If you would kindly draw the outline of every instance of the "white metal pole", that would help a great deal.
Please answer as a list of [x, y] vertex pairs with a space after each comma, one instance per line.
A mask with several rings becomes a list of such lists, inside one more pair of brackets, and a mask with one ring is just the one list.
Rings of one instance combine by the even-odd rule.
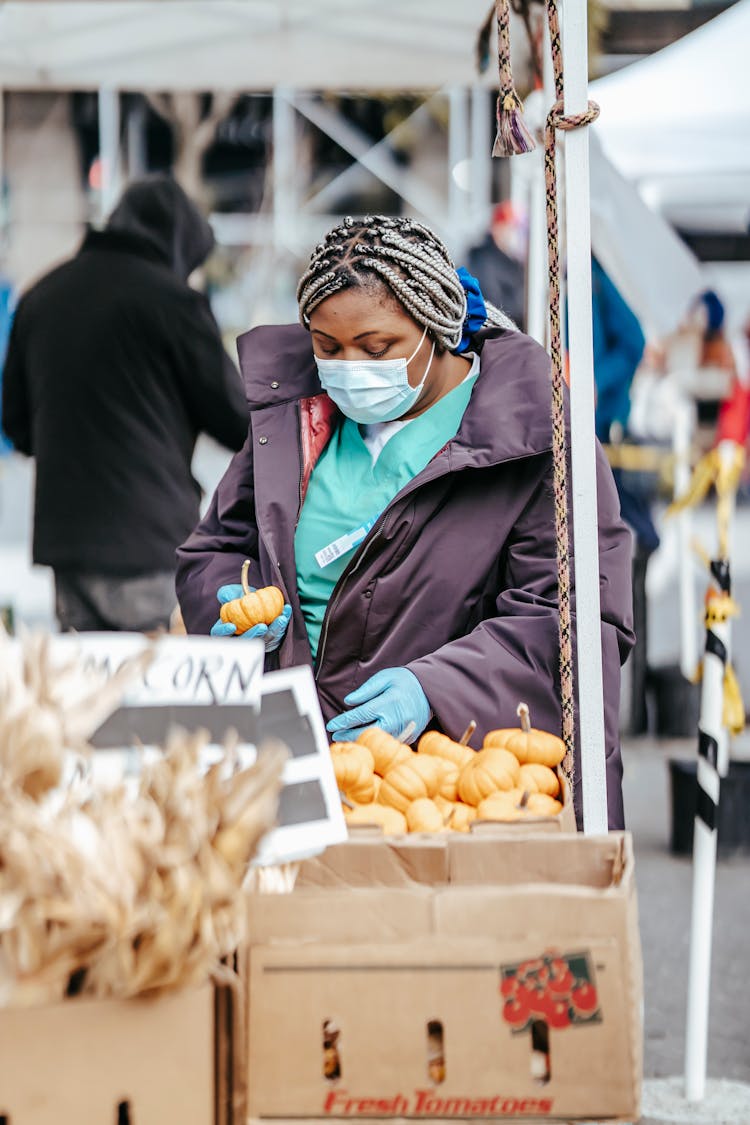
[[[538, 162], [537, 173], [531, 181], [529, 204], [529, 232], [527, 286], [527, 332], [544, 347], [548, 347], [549, 315], [547, 227], [543, 152], [539, 148], [534, 155]], [[554, 76], [548, 22], [545, 17], [543, 25], [543, 112], [540, 118], [543, 122], [555, 99]]]
[[[579, 128], [565, 134], [565, 222], [567, 253], [569, 348], [571, 379], [571, 449], [576, 610], [576, 645], [584, 832], [589, 835], [608, 832], [604, 731], [595, 436], [594, 423], [595, 394], [593, 372], [589, 163], [588, 129]], [[566, 0], [563, 6], [562, 40], [565, 81], [565, 114], [584, 113], [588, 105], [587, 13], [585, 0]]]
[[[724, 439], [719, 442], [717, 447], [720, 460], [725, 473], [730, 477], [737, 457], [738, 445], [733, 439]], [[727, 556], [727, 561], [731, 567], [733, 560], [733, 534], [736, 505], [736, 490], [726, 498], [727, 536], [726, 550]]]
[[720, 777], [726, 774], [728, 763], [728, 733], [723, 724], [723, 687], [726, 664], [729, 658], [730, 626], [728, 618], [720, 613], [721, 599], [730, 593], [729, 565], [727, 559], [712, 563], [712, 574], [722, 592], [709, 598], [707, 609], [706, 643], [704, 651], [698, 752], [697, 797], [693, 851], [693, 887], [686, 1026], [685, 1071], [685, 1097], [692, 1102], [702, 1101], [705, 1093], [715, 875], [720, 787]]
[[529, 195], [529, 227], [527, 285], [527, 333], [544, 347], [548, 345], [548, 277], [545, 191], [543, 161], [539, 159], [537, 174], [531, 181]]
[[119, 143], [120, 121], [119, 92], [109, 87], [101, 87], [98, 92], [99, 154], [101, 179], [100, 202], [100, 219], [104, 221], [116, 203], [120, 189], [120, 178]]
[[[694, 571], [692, 552], [692, 513], [690, 507], [686, 507], [676, 516], [677, 524], [681, 651], [680, 665], [682, 674], [688, 681], [694, 678], [698, 662], [697, 629], [698, 611], [695, 594]], [[674, 470], [674, 499], [678, 499], [687, 492], [691, 478], [690, 456], [693, 422], [693, 406], [686, 397], [680, 393], [675, 414], [673, 440]]]
[[484, 233], [489, 223], [491, 203], [491, 186], [492, 178], [490, 92], [486, 87], [476, 84], [471, 87], [470, 111], [471, 153], [471, 237], [477, 237]]
[[132, 106], [127, 118], [126, 146], [127, 154], [127, 176], [129, 180], [138, 179], [146, 173], [147, 166], [146, 147], [146, 102], [139, 98], [136, 103]]
[[0, 219], [4, 219], [5, 181], [5, 90], [0, 86]]
[[452, 251], [458, 255], [463, 254], [467, 237], [467, 193], [463, 185], [468, 155], [467, 119], [467, 89], [462, 86], [451, 86], [448, 93], [449, 102], [448, 160], [449, 170], [449, 240]]
[[276, 255], [294, 245], [294, 228], [296, 221], [295, 194], [295, 111], [293, 101], [294, 95], [292, 90], [278, 87], [273, 92], [272, 138], [273, 142], [273, 242]]

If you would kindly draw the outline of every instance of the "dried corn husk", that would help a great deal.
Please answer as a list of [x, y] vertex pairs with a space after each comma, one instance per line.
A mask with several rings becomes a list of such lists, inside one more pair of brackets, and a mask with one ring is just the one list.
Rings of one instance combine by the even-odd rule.
[[[260, 753], [254, 766], [239, 770], [230, 745], [225, 759], [204, 772], [200, 761], [209, 735], [174, 731], [161, 757], [144, 766], [138, 780], [110, 788], [94, 787], [90, 778], [70, 770], [70, 751], [87, 750], [85, 739], [118, 704], [127, 679], [143, 667], [137, 661], [111, 690], [97, 682], [93, 699], [91, 678], [75, 660], [53, 669], [45, 639], [25, 638], [20, 659], [0, 637], [0, 1006], [47, 1002], [64, 998], [74, 981], [76, 990], [94, 995], [125, 997], [204, 982], [215, 973], [222, 958], [232, 953], [243, 938], [247, 904], [240, 890], [261, 837], [274, 822], [285, 752], [277, 744]], [[74, 776], [66, 791], [54, 788], [71, 771]]]
[[63, 998], [72, 975], [85, 971], [80, 991], [96, 995], [124, 997], [206, 981], [220, 960], [235, 950], [244, 936], [246, 903], [240, 892], [250, 859], [275, 816], [283, 754], [277, 749], [259, 755], [256, 765], [223, 778], [215, 771], [210, 785], [202, 785], [199, 757], [208, 735], [174, 734], [162, 760], [144, 769], [135, 795], [124, 787], [90, 794], [78, 808], [67, 802], [54, 815], [19, 789], [3, 785], [0, 798], [0, 1004], [24, 1004]]
[[43, 635], [27, 635], [22, 640], [19, 659], [5, 631], [0, 626], [0, 775], [37, 799], [60, 783], [67, 752], [87, 750], [86, 740], [116, 708], [128, 684], [143, 672], [154, 656], [150, 646], [132, 660], [128, 661], [110, 678], [92, 668], [85, 669], [82, 660], [76, 656], [62, 664], [51, 662], [50, 637]]

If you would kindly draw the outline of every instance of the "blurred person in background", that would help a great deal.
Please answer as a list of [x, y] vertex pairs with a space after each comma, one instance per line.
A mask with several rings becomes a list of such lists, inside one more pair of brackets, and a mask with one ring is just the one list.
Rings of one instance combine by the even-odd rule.
[[490, 228], [482, 242], [468, 251], [468, 271], [476, 277], [487, 300], [507, 314], [516, 325], [523, 330], [525, 323], [525, 270], [524, 263], [525, 241], [524, 227], [520, 213], [508, 200], [496, 205], [493, 209]]
[[[596, 395], [595, 422], [596, 436], [604, 444], [618, 445], [629, 438], [628, 426], [631, 407], [631, 387], [645, 349], [645, 337], [637, 318], [596, 258], [592, 258], [592, 300], [593, 360]], [[620, 501], [621, 516], [633, 532], [632, 586], [633, 598], [633, 622], [636, 641], [630, 660], [631, 686], [629, 733], [638, 734], [647, 731], [646, 689], [647, 671], [647, 618], [646, 573], [648, 560], [659, 544], [659, 537], [653, 521], [651, 509], [655, 496], [656, 483], [652, 476], [616, 468], [613, 473]]]
[[206, 298], [187, 284], [190, 274], [205, 261], [215, 242], [208, 222], [173, 179], [155, 175], [128, 186], [103, 231], [89, 231], [77, 255], [46, 275], [21, 298], [15, 315], [2, 383], [2, 426], [17, 450], [36, 459], [33, 561], [54, 569], [57, 613], [62, 630], [153, 630], [168, 626], [176, 601], [174, 589], [175, 551], [199, 518], [200, 488], [190, 469], [197, 436], [203, 431], [234, 452], [243, 445], [249, 417], [239, 376], [227, 355]]
[[717, 293], [712, 290], [705, 290], [696, 301], [695, 311], [702, 333], [702, 344], [700, 354], [700, 367], [714, 367], [736, 374], [735, 359], [731, 344], [725, 333], [725, 311], [723, 303]]
[[731, 395], [733, 385], [737, 377], [737, 367], [732, 345], [726, 334], [725, 321], [725, 309], [721, 299], [715, 291], [706, 289], [696, 300], [691, 310], [688, 326], [698, 333], [697, 368], [691, 392], [696, 404], [698, 433], [697, 437], [698, 445], [702, 452], [706, 452], [715, 444], [719, 417], [723, 402]]
[[716, 431], [716, 443], [726, 440], [731, 440], [744, 447], [746, 454], [746, 462], [742, 480], [737, 496], [738, 502], [747, 503], [750, 499], [750, 481], [748, 477], [748, 439], [750, 435], [750, 316], [745, 322], [739, 335], [734, 341], [733, 355], [735, 363], [730, 390], [720, 406]]

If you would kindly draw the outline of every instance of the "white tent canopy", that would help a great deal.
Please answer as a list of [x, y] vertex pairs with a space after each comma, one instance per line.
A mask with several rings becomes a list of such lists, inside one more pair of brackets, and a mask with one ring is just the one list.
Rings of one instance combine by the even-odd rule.
[[659, 339], [671, 334], [683, 322], [690, 305], [706, 286], [700, 265], [692, 253], [663, 218], [645, 204], [633, 185], [625, 179], [603, 153], [597, 137], [591, 137], [591, 210], [592, 250], [637, 316], [648, 337]]
[[750, 86], [747, 51], [750, 40], [750, 0], [742, 0], [694, 32], [648, 58], [591, 84], [591, 95], [601, 106], [601, 116], [594, 128], [611, 160], [627, 178], [640, 181], [643, 194], [654, 204], [677, 208], [706, 203], [722, 211], [726, 228], [745, 226], [750, 210]]
[[[476, 83], [475, 50], [476, 34], [488, 11], [488, 0], [305, 0], [124, 0], [9, 0], [0, 7], [0, 86], [11, 89], [94, 89], [105, 85], [120, 90], [211, 89], [266, 91], [278, 86], [312, 89], [415, 90]], [[488, 84], [497, 78], [493, 65], [486, 77]], [[517, 35], [520, 49], [524, 35]]]
[[[592, 251], [635, 313], [649, 338], [659, 339], [672, 333], [683, 320], [690, 304], [707, 285], [699, 262], [665, 219], [645, 203], [635, 185], [623, 176], [604, 152], [597, 133], [593, 131], [590, 137], [590, 199]], [[532, 198], [532, 188], [541, 182], [543, 153], [538, 149], [513, 161], [514, 178], [519, 199]], [[549, 100], [542, 91], [535, 91], [526, 101], [526, 119], [532, 127], [539, 128], [546, 114]], [[539, 308], [546, 308], [546, 242], [538, 248], [545, 263], [532, 273], [544, 280], [544, 291], [530, 292], [530, 302]], [[539, 195], [542, 213], [536, 215], [535, 222], [544, 225], [543, 203]]]

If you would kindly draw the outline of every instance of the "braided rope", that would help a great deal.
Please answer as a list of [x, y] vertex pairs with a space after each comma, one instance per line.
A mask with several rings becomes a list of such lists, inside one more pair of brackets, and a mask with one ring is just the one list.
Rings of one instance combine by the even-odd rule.
[[591, 100], [585, 113], [566, 116], [564, 110], [564, 85], [559, 22], [556, 0], [547, 0], [547, 6], [555, 84], [556, 100], [547, 117], [544, 131], [546, 206], [548, 242], [550, 350], [552, 363], [552, 410], [553, 474], [558, 584], [560, 668], [562, 718], [562, 735], [566, 748], [563, 769], [572, 787], [574, 776], [574, 743], [575, 739], [572, 626], [571, 617], [571, 580], [568, 519], [568, 455], [564, 405], [564, 389], [560, 313], [560, 270], [556, 162], [556, 132], [570, 130], [591, 124], [599, 115], [599, 107]]
[[496, 109], [497, 129], [492, 155], [498, 157], [508, 156], [525, 153], [534, 149], [535, 143], [525, 124], [523, 117], [523, 104], [515, 88], [512, 74], [510, 42], [510, 11], [509, 0], [496, 0], [495, 7], [497, 35], [499, 90]]

